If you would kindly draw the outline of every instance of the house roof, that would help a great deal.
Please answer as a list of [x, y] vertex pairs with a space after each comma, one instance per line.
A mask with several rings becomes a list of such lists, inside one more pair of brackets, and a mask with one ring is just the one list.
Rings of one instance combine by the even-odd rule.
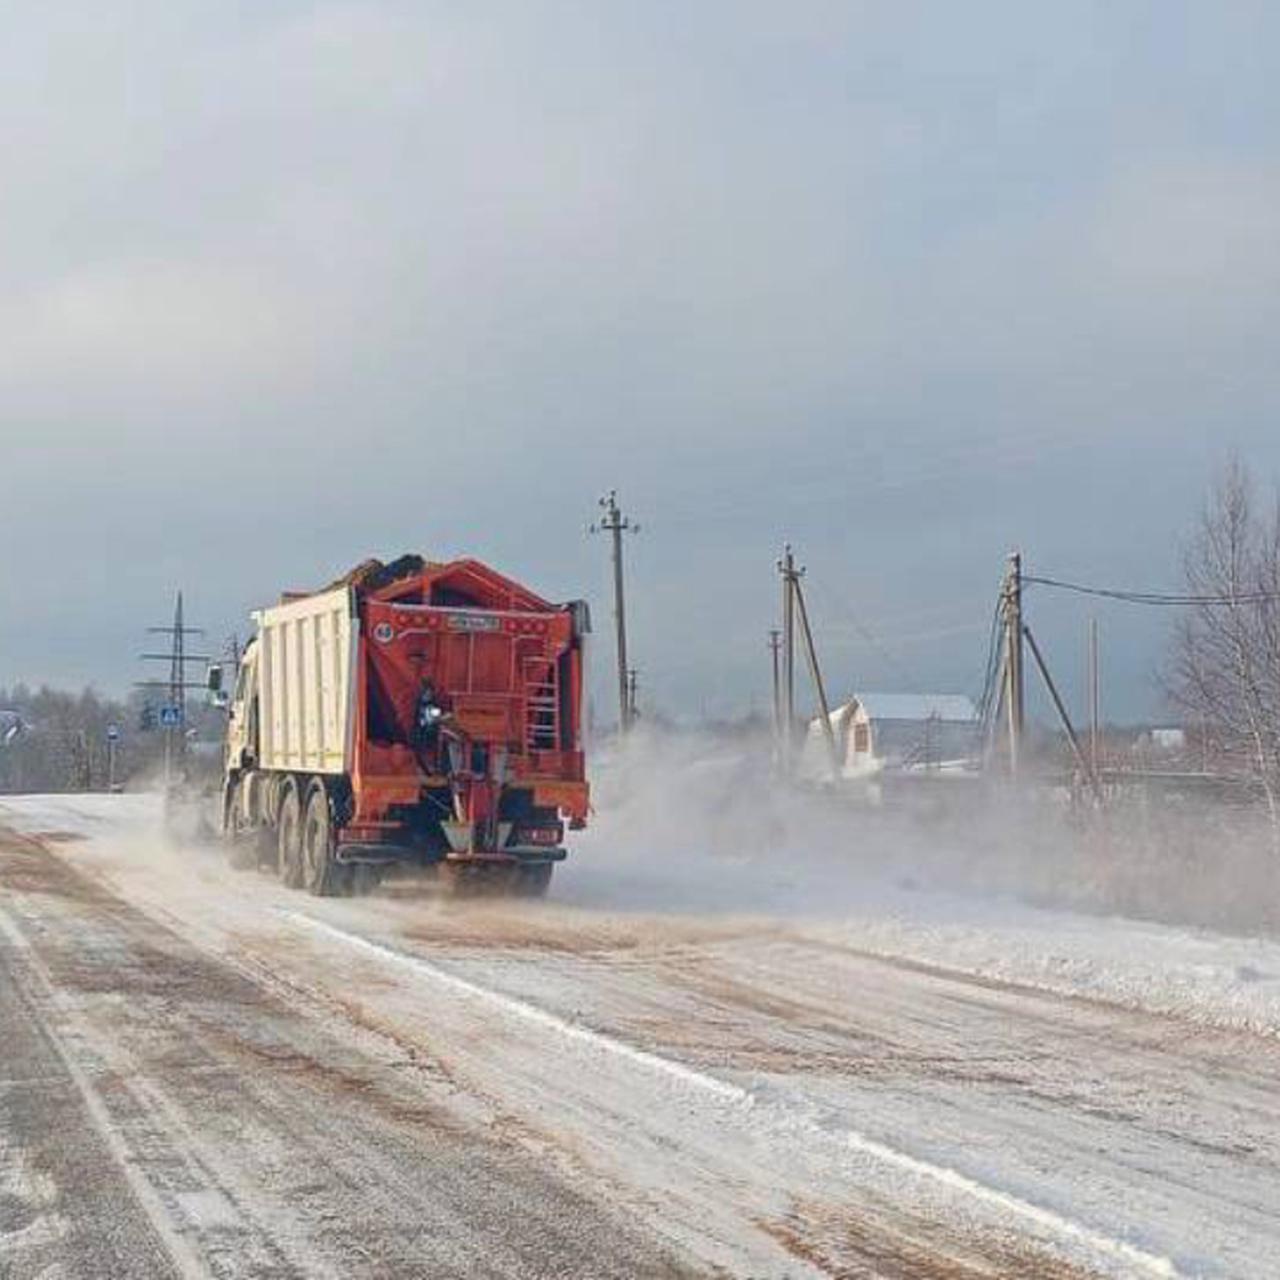
[[967, 696], [950, 694], [858, 693], [853, 700], [863, 706], [870, 720], [923, 721], [935, 718], [944, 722], [977, 722], [978, 716], [974, 704]]

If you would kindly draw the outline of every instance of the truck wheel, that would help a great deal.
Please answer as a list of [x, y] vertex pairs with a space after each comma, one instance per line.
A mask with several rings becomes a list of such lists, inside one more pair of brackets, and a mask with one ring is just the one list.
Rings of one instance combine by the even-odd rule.
[[244, 821], [241, 803], [241, 782], [233, 783], [227, 795], [223, 826], [223, 831], [228, 864], [235, 870], [251, 870], [256, 868], [259, 860], [259, 848], [258, 833]]
[[348, 882], [347, 869], [336, 864], [334, 833], [328, 794], [322, 783], [313, 783], [308, 796], [302, 834], [302, 883], [313, 896], [329, 896], [342, 893]]
[[302, 882], [301, 840], [302, 832], [301, 808], [296, 787], [290, 784], [286, 789], [280, 805], [278, 820], [278, 869], [281, 881], [288, 887], [296, 889]]
[[520, 897], [540, 898], [545, 896], [551, 882], [555, 864], [548, 862], [518, 867], [511, 887], [513, 894]]

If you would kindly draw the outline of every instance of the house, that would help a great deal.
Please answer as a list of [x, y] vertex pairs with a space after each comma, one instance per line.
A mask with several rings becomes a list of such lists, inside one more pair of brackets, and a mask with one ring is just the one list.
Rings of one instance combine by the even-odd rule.
[[1153, 727], [1141, 734], [1135, 744], [1135, 749], [1140, 752], [1149, 752], [1157, 754], [1171, 754], [1183, 751], [1186, 746], [1186, 733], [1184, 729], [1176, 727]]
[[[962, 695], [861, 693], [831, 711], [830, 724], [841, 774], [848, 778], [863, 777], [886, 770], [908, 772], [968, 770], [975, 767], [981, 754], [981, 723], [973, 701]], [[806, 771], [818, 774], [827, 772], [826, 736], [819, 716], [809, 726], [803, 753]]]

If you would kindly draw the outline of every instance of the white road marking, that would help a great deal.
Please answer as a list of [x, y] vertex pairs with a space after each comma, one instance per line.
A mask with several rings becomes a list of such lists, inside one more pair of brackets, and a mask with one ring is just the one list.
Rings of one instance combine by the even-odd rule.
[[753, 1103], [752, 1095], [740, 1086], [713, 1078], [674, 1060], [655, 1054], [561, 1017], [540, 1007], [464, 979], [420, 957], [414, 956], [338, 928], [304, 913], [280, 909], [280, 915], [374, 954], [385, 960], [391, 960], [427, 974], [442, 985], [500, 1008], [506, 1013], [589, 1046], [627, 1059], [650, 1070], [712, 1093], [732, 1103], [749, 1106]]
[[1058, 1213], [980, 1182], [954, 1169], [922, 1160], [853, 1131], [845, 1130], [844, 1137], [852, 1149], [903, 1170], [931, 1180], [1036, 1223], [1044, 1228], [1081, 1243], [1098, 1252], [1142, 1269], [1155, 1276], [1176, 1280], [1179, 1274], [1170, 1259], [1149, 1253], [1125, 1241], [1115, 1239]]
[[[465, 979], [425, 958], [347, 931], [301, 911], [277, 909], [280, 915], [304, 927], [411, 970], [465, 996], [486, 1004], [524, 1021], [694, 1087], [719, 1099], [750, 1108], [757, 1098], [745, 1088], [562, 1017], [532, 1003]], [[952, 1168], [926, 1161], [853, 1130], [844, 1129], [837, 1135], [855, 1152], [1016, 1216], [1111, 1259], [1165, 1280], [1178, 1280], [1179, 1274], [1173, 1261], [1103, 1233], [1059, 1213], [979, 1181]], [[802, 1123], [814, 1136], [831, 1137], [830, 1132], [811, 1122]], [[787, 1128], [795, 1132], [797, 1117], [788, 1117]]]

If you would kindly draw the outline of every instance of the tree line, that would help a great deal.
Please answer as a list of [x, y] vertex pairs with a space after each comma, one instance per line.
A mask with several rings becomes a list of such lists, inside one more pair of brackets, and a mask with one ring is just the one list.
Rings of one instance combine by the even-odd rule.
[[[35, 690], [19, 683], [11, 688], [0, 687], [0, 793], [106, 790], [109, 780], [109, 728], [114, 725], [119, 734], [115, 747], [114, 778], [119, 784], [134, 784], [159, 772], [164, 750], [164, 734], [147, 714], [149, 701], [140, 691], [123, 700], [104, 697], [91, 688], [72, 693], [43, 686]], [[220, 726], [206, 708], [193, 706], [189, 712], [196, 739], [207, 752], [220, 738]]]

